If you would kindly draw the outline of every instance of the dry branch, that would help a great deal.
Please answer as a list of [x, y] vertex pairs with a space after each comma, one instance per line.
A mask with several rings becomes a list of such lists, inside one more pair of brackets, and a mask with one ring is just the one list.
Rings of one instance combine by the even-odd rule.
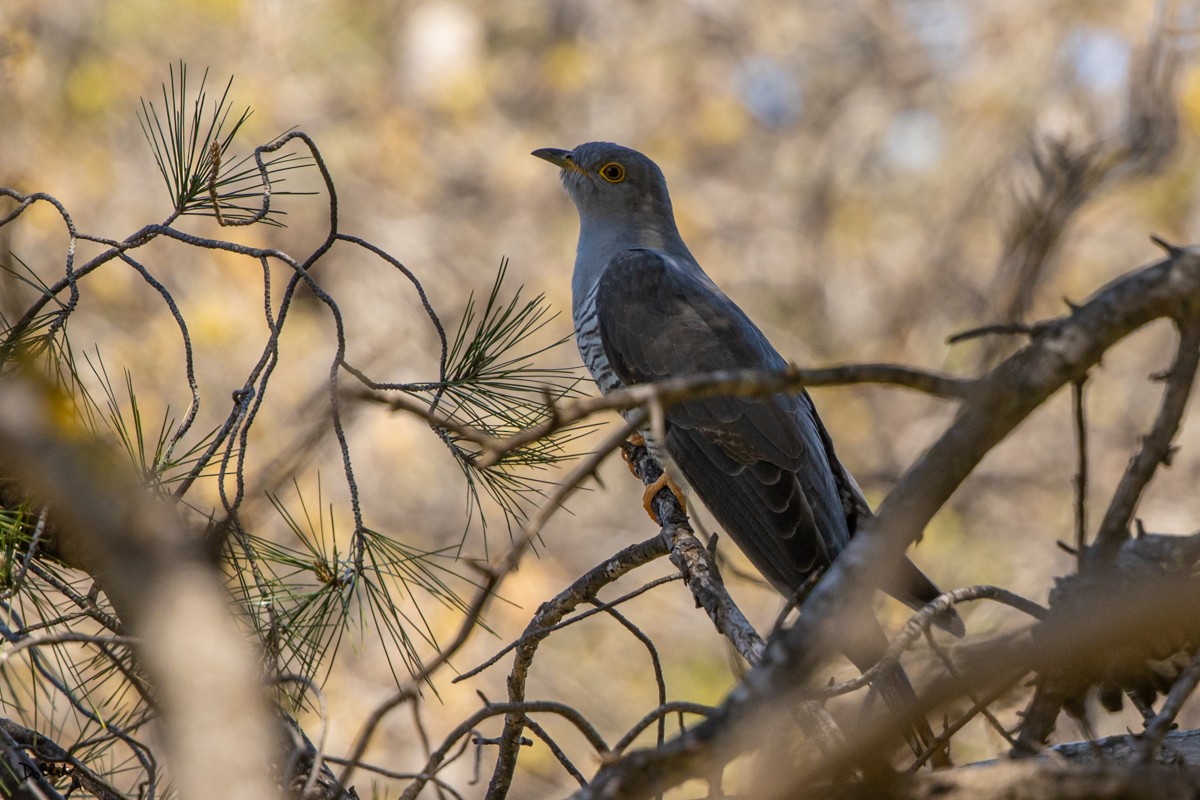
[[[1158, 765], [1150, 767], [1090, 767], [1039, 761], [1007, 761], [993, 764], [909, 777], [897, 780], [876, 789], [892, 800], [1180, 800], [1194, 798], [1200, 783], [1200, 769]], [[827, 800], [847, 800], [863, 797], [863, 786], [826, 793]], [[1110, 754], [1127, 762], [1131, 751], [1127, 747]], [[782, 800], [783, 795], [771, 795]]]
[[478, 446], [481, 450], [474, 460], [477, 466], [483, 468], [493, 465], [510, 452], [602, 412], [615, 410], [622, 411], [658, 404], [664, 407], [685, 399], [715, 396], [762, 396], [786, 392], [797, 393], [808, 387], [872, 384], [902, 387], [943, 399], [964, 400], [971, 396], [976, 386], [975, 381], [902, 365], [876, 363], [839, 365], [821, 368], [802, 368], [792, 365], [780, 372], [765, 372], [757, 370], [726, 371], [686, 376], [619, 389], [602, 396], [584, 398], [549, 407], [546, 420], [506, 439], [498, 439], [435, 410], [430, 404], [409, 397], [385, 395], [371, 390], [347, 392], [351, 398], [378, 403], [419, 417], [435, 427], [449, 431]]
[[[696, 601], [697, 607], [703, 608], [720, 634], [727, 637], [739, 654], [751, 665], [759, 664], [766, 643], [749, 622], [728, 593], [719, 574], [715, 560], [694, 535], [685, 510], [670, 491], [659, 491], [652, 500], [652, 506], [662, 526], [662, 535], [666, 540], [671, 561], [679, 569]], [[650, 455], [644, 444], [624, 443], [623, 448], [625, 458], [635, 476], [649, 487], [662, 475], [662, 468]]]
[[1180, 337], [1176, 357], [1165, 377], [1166, 385], [1159, 412], [1149, 434], [1143, 439], [1141, 448], [1126, 470], [1100, 525], [1096, 541], [1086, 554], [1089, 561], [1109, 562], [1128, 536], [1128, 527], [1141, 496], [1161, 464], [1169, 465], [1172, 452], [1172, 443], [1177, 433], [1193, 387], [1200, 360], [1200, 319], [1192, 317], [1178, 320]]
[[[507, 682], [509, 701], [517, 704], [525, 699], [525, 687], [528, 673], [539, 645], [562, 619], [578, 606], [595, 598], [600, 590], [628, 572], [665, 554], [667, 549], [662, 537], [657, 535], [640, 543], [627, 547], [606, 561], [590, 570], [553, 598], [542, 604], [522, 634]], [[519, 711], [506, 715], [496, 763], [486, 797], [503, 798], [507, 794], [515, 769], [521, 731], [526, 721], [524, 711]]]

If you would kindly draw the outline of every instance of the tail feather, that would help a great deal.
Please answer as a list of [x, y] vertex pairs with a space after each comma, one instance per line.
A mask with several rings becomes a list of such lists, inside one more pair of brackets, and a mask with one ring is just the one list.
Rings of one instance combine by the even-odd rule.
[[905, 739], [915, 755], [923, 756], [935, 742], [936, 737], [926, 717], [919, 713], [914, 713], [918, 706], [918, 700], [915, 690], [902, 667], [896, 665], [883, 671], [876, 682], [879, 693], [892, 713], [910, 720], [910, 726], [905, 734]]
[[[935, 744], [936, 736], [928, 721], [920, 711], [920, 703], [913, 687], [902, 666], [897, 663], [882, 671], [873, 683], [873, 688], [883, 700], [891, 714], [905, 721], [909, 727], [904, 737], [915, 755], [922, 756]], [[864, 616], [857, 625], [846, 629], [847, 636], [840, 643], [843, 651], [860, 670], [865, 672], [877, 663], [887, 649], [887, 639], [882, 629], [873, 617]], [[949, 765], [948, 752], [943, 748], [933, 755], [930, 762], [935, 766]]]
[[[885, 591], [915, 610], [919, 610], [943, 593], [909, 558], [904, 558], [890, 584], [883, 587]], [[937, 627], [959, 638], [965, 636], [965, 626], [962, 619], [952, 607], [932, 620]]]

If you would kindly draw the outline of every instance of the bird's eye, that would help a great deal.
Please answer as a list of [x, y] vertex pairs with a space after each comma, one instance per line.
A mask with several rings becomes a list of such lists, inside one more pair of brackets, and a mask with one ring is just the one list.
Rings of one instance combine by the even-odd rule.
[[599, 171], [600, 176], [607, 181], [614, 184], [623, 181], [626, 175], [626, 171], [622, 164], [615, 162], [610, 162], [602, 167]]

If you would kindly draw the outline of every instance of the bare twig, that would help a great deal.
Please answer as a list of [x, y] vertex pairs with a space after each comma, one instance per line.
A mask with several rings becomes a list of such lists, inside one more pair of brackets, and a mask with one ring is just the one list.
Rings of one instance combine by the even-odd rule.
[[1200, 653], [1197, 653], [1176, 680], [1157, 714], [1146, 725], [1141, 737], [1139, 759], [1143, 763], [1150, 763], [1157, 754], [1164, 738], [1173, 725], [1183, 705], [1200, 684]]
[[931, 741], [923, 753], [916, 758], [908, 770], [909, 775], [915, 773], [934, 756], [943, 751], [952, 738], [975, 717], [982, 713], [997, 731], [1007, 740], [1012, 741], [1011, 735], [991, 713], [988, 707], [1011, 689], [1026, 673], [1014, 673], [1009, 681], [997, 681], [995, 686], [981, 697], [972, 692], [965, 692], [972, 701], [972, 706], [949, 725]]
[[820, 687], [799, 690], [799, 696], [812, 700], [825, 699], [846, 694], [871, 684], [879, 674], [897, 664], [902, 654], [924, 635], [928, 635], [934, 622], [949, 609], [961, 603], [982, 600], [990, 600], [1013, 608], [1039, 620], [1046, 616], [1047, 609], [1020, 595], [996, 586], [979, 585], [964, 587], [943, 594], [918, 611], [912, 614], [875, 665], [854, 678]]
[[[523, 633], [507, 681], [509, 701], [519, 702], [524, 699], [526, 680], [538, 647], [549, 632], [563, 617], [580, 604], [589, 600], [603, 587], [631, 570], [665, 554], [667, 547], [660, 535], [627, 548], [583, 575], [555, 597], [542, 605]], [[516, 765], [518, 741], [524, 720], [523, 714], [514, 714], [506, 717], [493, 775], [489, 783], [488, 797], [503, 798], [508, 791]]]
[[[480, 722], [495, 716], [516, 714], [525, 715], [533, 713], [553, 713], [572, 723], [599, 755], [604, 756], [610, 751], [603, 738], [595, 728], [579, 711], [563, 703], [548, 701], [526, 701], [490, 704], [478, 710], [452, 730], [445, 738], [442, 745], [436, 749], [430, 757], [420, 776], [436, 774], [450, 749], [456, 742], [476, 728]], [[403, 790], [401, 800], [414, 800], [425, 784], [424, 778], [419, 778]]]
[[118, 619], [99, 607], [94, 597], [82, 595], [69, 584], [61, 580], [52, 572], [36, 562], [30, 563], [30, 572], [49, 585], [81, 609], [86, 615], [117, 635], [125, 635], [125, 626]]
[[623, 735], [613, 747], [613, 753], [621, 753], [650, 725], [658, 721], [664, 720], [667, 715], [674, 713], [682, 714], [687, 713], [706, 717], [712, 711], [711, 707], [696, 703], [685, 701], [662, 702], [657, 708], [649, 712]]
[[1016, 322], [1012, 323], [998, 323], [981, 326], [957, 333], [947, 337], [946, 344], [955, 344], [985, 336], [1000, 335], [1022, 335], [1035, 338], [1040, 332], [1039, 326]]
[[345, 760], [346, 766], [338, 778], [335, 788], [339, 791], [346, 786], [355, 766], [360, 762], [377, 727], [392, 709], [419, 697], [419, 687], [452, 658], [466, 642], [476, 626], [487, 604], [491, 600], [503, 574], [493, 570], [485, 573], [484, 583], [477, 592], [455, 636], [439, 653], [437, 657], [426, 664], [423, 669], [388, 699], [374, 709], [362, 726], [349, 755]]
[[601, 412], [646, 407], [656, 403], [666, 407], [683, 399], [711, 396], [765, 395], [800, 391], [807, 387], [852, 385], [869, 383], [904, 387], [942, 398], [962, 400], [968, 398], [976, 385], [975, 381], [893, 364], [860, 364], [808, 369], [792, 366], [778, 373], [751, 370], [729, 371], [681, 377], [617, 390], [600, 397], [583, 398], [551, 407], [545, 421], [506, 439], [500, 440], [439, 412], [429, 404], [403, 396], [384, 396], [371, 391], [350, 392], [352, 397], [384, 404], [422, 418], [432, 426], [449, 430], [481, 448], [474, 462], [480, 468], [494, 465], [509, 452]]
[[357, 769], [391, 779], [398, 780], [414, 780], [419, 779], [427, 783], [432, 784], [442, 791], [448, 792], [458, 800], [463, 800], [463, 795], [456, 790], [451, 784], [435, 775], [390, 770], [372, 763], [360, 761], [352, 762], [348, 759], [327, 755], [325, 761], [343, 766], [353, 766]]
[[[633, 635], [647, 650], [650, 656], [656, 684], [658, 705], [662, 707], [666, 702], [667, 689], [660, 656], [654, 642], [644, 632], [618, 611], [610, 606], [606, 611]], [[665, 736], [665, 721], [660, 718], [658, 729], [657, 744], [661, 746]]]
[[1077, 472], [1074, 479], [1075, 501], [1074, 517], [1075, 523], [1075, 550], [1078, 563], [1082, 563], [1086, 546], [1087, 528], [1086, 508], [1088, 487], [1088, 460], [1087, 431], [1085, 413], [1085, 380], [1075, 381], [1072, 385], [1072, 401], [1077, 463]]
[[[648, 583], [611, 601], [601, 602], [592, 599], [593, 607], [547, 628], [527, 632], [475, 667], [456, 676], [451, 682], [456, 683], [472, 678], [496, 663], [506, 654], [534, 638], [543, 638], [548, 634], [577, 623], [622, 604], [658, 586], [681, 579], [681, 574], [663, 576]], [[634, 560], [648, 559], [644, 563], [667, 553], [660, 536], [656, 536], [642, 543], [625, 549], [621, 553], [629, 553]], [[622, 558], [622, 554], [618, 554], [605, 562], [606, 566]], [[634, 555], [633, 550], [649, 545], [649, 552], [639, 552]], [[574, 589], [568, 589], [559, 595], [574, 593]], [[580, 580], [586, 579], [589, 574], [585, 574]]]
[[64, 643], [79, 643], [133, 645], [140, 644], [136, 639], [124, 636], [92, 635], [65, 631], [60, 633], [47, 634], [42, 636], [25, 638], [17, 642], [12, 642], [0, 655], [0, 669], [12, 657], [25, 649]]
[[1097, 532], [1096, 540], [1088, 554], [1088, 559], [1097, 559], [1098, 563], [1105, 563], [1111, 560], [1128, 536], [1128, 526], [1143, 492], [1161, 463], [1169, 465], [1173, 441], [1189, 399], [1200, 362], [1200, 317], [1181, 317], [1177, 323], [1180, 335], [1177, 353], [1166, 379], [1166, 386], [1158, 414], [1149, 434], [1143, 439], [1140, 450], [1130, 463], [1117, 488]]
[[587, 780], [557, 743], [539, 723], [527, 717], [524, 724], [527, 729], [545, 743], [555, 757], [573, 779], [581, 786], [586, 786]]

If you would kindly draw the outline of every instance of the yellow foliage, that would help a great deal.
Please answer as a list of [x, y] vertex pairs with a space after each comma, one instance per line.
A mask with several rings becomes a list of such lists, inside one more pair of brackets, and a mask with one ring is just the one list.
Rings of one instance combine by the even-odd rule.
[[66, 95], [72, 109], [77, 113], [89, 115], [108, 110], [119, 97], [117, 75], [114, 74], [113, 65], [105, 60], [82, 60], [68, 76], [66, 84]]
[[1180, 109], [1182, 118], [1192, 136], [1200, 135], [1200, 66], [1192, 65], [1184, 71], [1181, 83], [1180, 102]]
[[541, 69], [542, 78], [549, 88], [556, 91], [570, 92], [578, 90], [590, 81], [594, 73], [594, 60], [587, 51], [576, 42], [560, 42], [549, 48], [544, 58]]

